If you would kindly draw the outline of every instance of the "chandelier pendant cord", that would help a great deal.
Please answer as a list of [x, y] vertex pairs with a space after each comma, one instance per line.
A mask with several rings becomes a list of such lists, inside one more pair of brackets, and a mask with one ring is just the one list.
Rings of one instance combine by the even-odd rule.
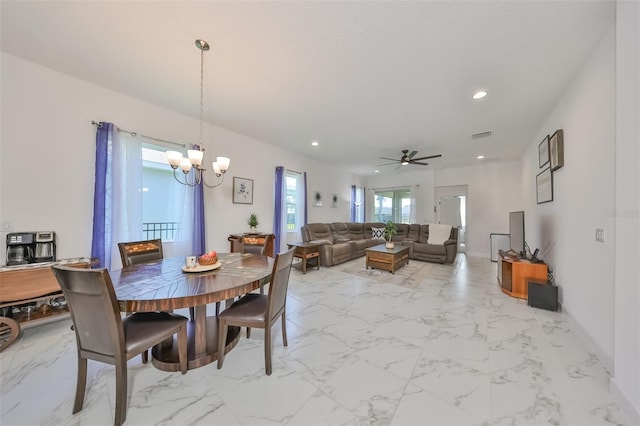
[[[192, 186], [196, 186], [202, 183], [205, 187], [214, 188], [222, 184], [224, 180], [224, 175], [229, 167], [230, 159], [223, 156], [217, 157], [215, 162], [212, 163], [213, 171], [218, 180], [217, 184], [209, 185], [206, 181], [204, 175], [206, 171], [202, 164], [204, 155], [203, 140], [204, 104], [204, 51], [208, 51], [210, 47], [206, 41], [198, 39], [195, 43], [197, 48], [201, 51], [200, 70], [200, 116], [199, 139], [199, 147], [196, 149], [188, 150], [188, 158], [184, 158], [182, 153], [175, 151], [167, 151], [167, 155], [168, 161], [173, 170], [174, 179], [183, 185]], [[177, 171], [179, 167], [183, 174], [182, 179], [179, 178]], [[193, 174], [193, 180], [189, 180], [189, 174]]]
[[203, 142], [203, 120], [204, 100], [203, 102], [204, 96], [204, 49], [199, 49], [201, 50], [200, 83], [200, 129], [199, 142], [202, 149]]

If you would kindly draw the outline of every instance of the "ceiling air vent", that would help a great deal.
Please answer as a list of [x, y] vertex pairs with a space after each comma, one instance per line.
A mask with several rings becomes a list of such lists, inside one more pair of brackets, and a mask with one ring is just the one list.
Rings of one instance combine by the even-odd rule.
[[486, 132], [477, 133], [472, 135], [472, 139], [478, 139], [488, 137], [492, 135], [492, 132], [490, 131], [484, 131]]

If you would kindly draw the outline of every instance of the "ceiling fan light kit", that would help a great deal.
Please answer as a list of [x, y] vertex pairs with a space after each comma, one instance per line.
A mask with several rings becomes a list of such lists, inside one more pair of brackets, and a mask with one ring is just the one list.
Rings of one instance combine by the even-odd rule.
[[421, 165], [426, 166], [430, 163], [421, 162], [422, 160], [426, 160], [434, 158], [442, 157], [442, 155], [440, 154], [422, 157], [414, 158], [418, 151], [414, 150], [410, 153], [406, 149], [401, 151], [403, 154], [400, 159], [396, 159], [384, 157], [379, 157], [380, 159], [389, 160], [393, 163], [386, 163], [381, 165], [399, 164], [403, 166], [410, 165]]

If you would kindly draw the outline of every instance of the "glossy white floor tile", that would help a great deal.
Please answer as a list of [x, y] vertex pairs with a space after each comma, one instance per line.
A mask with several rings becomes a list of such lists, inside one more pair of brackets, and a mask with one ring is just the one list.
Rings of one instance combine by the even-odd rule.
[[[280, 325], [273, 327], [273, 375], [264, 375], [263, 330], [253, 330], [251, 340], [244, 337], [225, 358], [224, 368], [218, 370], [215, 363], [183, 374], [162, 372], [136, 358], [129, 362], [129, 401], [126, 425], [558, 425], [581, 425], [630, 424], [608, 393], [609, 373], [573, 332], [565, 314], [527, 307], [526, 302], [501, 294], [496, 281], [496, 264], [486, 259], [459, 257], [453, 266], [414, 261], [394, 273], [365, 269], [363, 258], [330, 268], [312, 269], [303, 275], [297, 267], [292, 270], [287, 310], [289, 347], [283, 347]], [[90, 361], [84, 409], [76, 415], [71, 414], [75, 389], [76, 367], [75, 339], [68, 320], [26, 329], [20, 340], [0, 354], [1, 382], [0, 425], [113, 425], [115, 381], [113, 367]]]

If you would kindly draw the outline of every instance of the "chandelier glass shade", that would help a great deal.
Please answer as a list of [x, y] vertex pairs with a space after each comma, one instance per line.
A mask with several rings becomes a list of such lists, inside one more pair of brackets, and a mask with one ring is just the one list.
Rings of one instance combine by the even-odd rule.
[[[201, 184], [201, 183], [210, 188], [218, 186], [224, 181], [224, 175], [228, 169], [230, 164], [230, 158], [223, 156], [218, 156], [212, 164], [213, 171], [218, 180], [215, 184], [211, 185], [206, 182], [205, 177], [206, 168], [203, 168], [204, 152], [206, 151], [202, 147], [203, 139], [202, 135], [203, 121], [204, 76], [204, 52], [209, 50], [209, 45], [206, 41], [198, 39], [195, 43], [201, 54], [200, 75], [200, 142], [199, 149], [192, 149], [187, 151], [187, 158], [180, 151], [166, 151], [167, 161], [173, 170], [174, 178], [183, 185], [194, 186]], [[178, 168], [183, 172], [182, 178], [179, 177]]]

